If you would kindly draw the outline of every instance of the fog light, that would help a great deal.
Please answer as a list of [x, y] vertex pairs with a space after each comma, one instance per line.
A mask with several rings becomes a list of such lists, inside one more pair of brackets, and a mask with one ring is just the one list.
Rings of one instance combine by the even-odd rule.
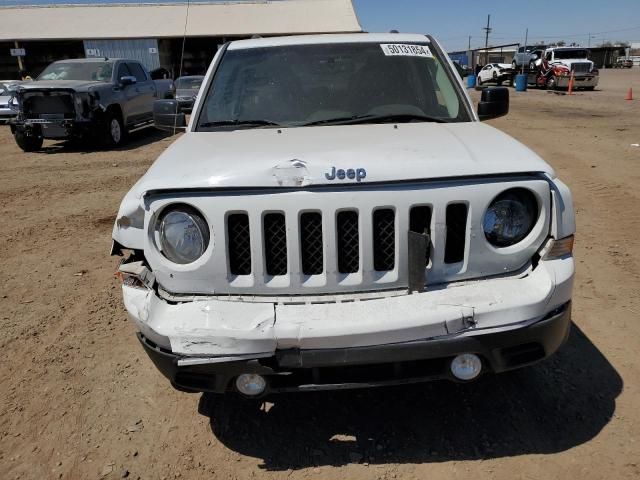
[[236, 378], [236, 387], [240, 393], [249, 396], [256, 396], [261, 394], [266, 390], [267, 383], [264, 377], [260, 375], [256, 374], [242, 374]]
[[452, 373], [458, 380], [471, 380], [475, 378], [480, 374], [482, 367], [482, 363], [480, 359], [477, 355], [468, 353], [456, 356], [452, 361], [450, 367]]

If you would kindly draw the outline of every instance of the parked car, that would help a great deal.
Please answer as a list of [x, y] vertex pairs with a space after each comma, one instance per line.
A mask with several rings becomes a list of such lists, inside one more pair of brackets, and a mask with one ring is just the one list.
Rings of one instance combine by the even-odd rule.
[[628, 58], [618, 58], [614, 64], [613, 63], [613, 68], [632, 68], [633, 66], [633, 60], [632, 60]]
[[496, 82], [499, 86], [502, 82], [511, 78], [513, 70], [509, 64], [499, 63], [491, 63], [484, 66], [479, 72], [477, 80], [478, 85], [488, 82]]
[[525, 70], [535, 70], [535, 61], [541, 58], [546, 47], [538, 45], [539, 46], [524, 46], [520, 47], [514, 56], [511, 67], [514, 71]]
[[509, 88], [492, 86], [483, 90], [477, 112], [439, 43], [432, 36], [391, 33], [279, 37], [233, 41], [217, 51], [187, 127], [175, 100], [158, 101], [156, 124], [172, 130], [177, 124], [187, 131], [166, 150], [124, 197], [114, 223], [112, 254], [124, 257], [119, 267], [124, 304], [145, 352], [176, 388], [186, 391], [235, 392], [253, 398], [273, 392], [320, 390], [409, 383], [443, 378], [469, 382], [485, 372], [499, 372], [535, 363], [554, 353], [569, 336], [574, 261], [572, 251], [575, 222], [571, 193], [549, 165], [521, 143], [481, 121], [505, 115], [509, 109]]
[[0, 80], [0, 122], [7, 122], [17, 116], [18, 110], [18, 104], [15, 95], [16, 88], [23, 82], [19, 80]]
[[18, 146], [25, 151], [33, 151], [41, 148], [44, 138], [61, 139], [91, 137], [107, 147], [116, 147], [124, 141], [127, 132], [149, 125], [153, 122], [153, 100], [173, 97], [174, 89], [172, 80], [151, 80], [148, 72], [139, 61], [124, 59], [91, 59], [60, 60], [49, 65], [35, 81], [23, 84], [16, 92], [20, 109], [17, 118], [11, 121], [11, 128]]
[[176, 97], [180, 110], [186, 113], [190, 113], [191, 112], [199, 90], [205, 76], [182, 76], [175, 81], [176, 93]]

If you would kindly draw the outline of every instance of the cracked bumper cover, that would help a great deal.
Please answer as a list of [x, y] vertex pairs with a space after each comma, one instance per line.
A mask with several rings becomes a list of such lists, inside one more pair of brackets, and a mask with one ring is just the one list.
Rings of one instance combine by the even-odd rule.
[[[471, 352], [479, 353], [494, 372], [513, 368], [497, 351], [503, 348], [536, 343], [542, 348], [542, 359], [557, 350], [567, 336], [570, 320], [570, 303], [574, 269], [573, 257], [540, 262], [525, 277], [482, 280], [414, 294], [360, 301], [316, 304], [282, 304], [213, 300], [205, 300], [171, 304], [158, 297], [154, 291], [124, 286], [123, 293], [126, 309], [139, 331], [140, 340], [157, 367], [178, 387], [198, 390], [225, 391], [231, 378], [240, 373], [282, 374], [287, 369], [298, 369], [411, 361], [449, 357], [458, 353]], [[212, 383], [180, 382], [180, 373], [195, 372], [212, 377]]]

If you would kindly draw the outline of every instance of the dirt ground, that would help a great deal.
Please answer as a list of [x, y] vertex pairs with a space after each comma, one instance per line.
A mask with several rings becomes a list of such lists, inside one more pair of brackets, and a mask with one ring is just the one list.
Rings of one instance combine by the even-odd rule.
[[568, 96], [541, 91], [513, 94], [511, 115], [491, 123], [519, 139], [549, 161], [574, 192], [578, 226], [576, 253], [578, 269], [574, 300], [574, 328], [568, 344], [553, 358], [537, 366], [464, 385], [443, 382], [399, 388], [280, 396], [260, 410], [217, 402], [212, 397], [175, 392], [152, 365], [135, 338], [133, 326], [127, 321], [114, 273], [118, 261], [108, 256], [111, 228], [121, 197], [172, 139], [153, 131], [140, 132], [120, 151], [94, 153], [47, 141], [43, 152], [23, 154], [14, 143], [7, 127], [0, 127], [0, 196], [2, 213], [0, 235], [0, 407], [0, 479], [196, 478], [449, 479], [615, 479], [640, 477], [640, 175], [640, 133], [640, 99], [628, 103], [623, 97], [632, 84], [640, 97], [640, 70], [602, 71], [601, 90]]

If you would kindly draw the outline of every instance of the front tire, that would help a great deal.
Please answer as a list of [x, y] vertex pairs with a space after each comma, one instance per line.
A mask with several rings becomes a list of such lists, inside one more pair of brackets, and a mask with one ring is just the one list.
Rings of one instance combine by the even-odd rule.
[[112, 112], [108, 112], [105, 116], [102, 126], [102, 141], [105, 148], [115, 148], [123, 144], [126, 133], [120, 116], [115, 114]]
[[547, 88], [551, 90], [557, 90], [558, 88], [557, 84], [557, 80], [555, 76], [551, 76], [547, 81]]
[[44, 139], [40, 131], [33, 131], [29, 134], [27, 134], [23, 131], [17, 130], [15, 133], [14, 137], [17, 144], [24, 152], [33, 152], [38, 150], [42, 148], [43, 143]]

